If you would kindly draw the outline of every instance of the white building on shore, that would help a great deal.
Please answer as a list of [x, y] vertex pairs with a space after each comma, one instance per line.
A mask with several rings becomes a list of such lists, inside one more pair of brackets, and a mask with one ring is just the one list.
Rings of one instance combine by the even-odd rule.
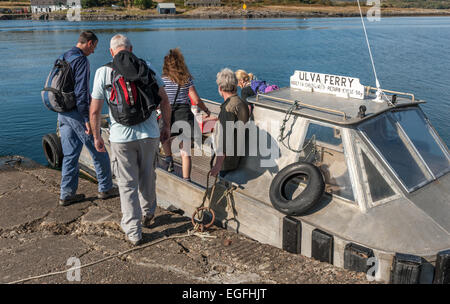
[[81, 1], [79, 0], [65, 0], [67, 1], [61, 0], [31, 0], [31, 12], [34, 13], [40, 13], [51, 12], [70, 9], [71, 8], [80, 8], [81, 10]]
[[176, 7], [174, 3], [158, 3], [157, 8], [156, 8], [158, 13], [161, 14], [176, 14]]

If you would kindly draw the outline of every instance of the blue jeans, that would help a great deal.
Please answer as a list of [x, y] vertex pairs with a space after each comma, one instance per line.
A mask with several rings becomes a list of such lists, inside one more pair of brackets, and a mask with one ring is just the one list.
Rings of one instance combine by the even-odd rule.
[[222, 170], [220, 171], [219, 172], [219, 177], [224, 178], [225, 178], [225, 176], [230, 172], [234, 170]]
[[79, 158], [84, 144], [89, 151], [93, 160], [96, 172], [98, 183], [98, 192], [104, 192], [110, 190], [113, 186], [112, 181], [112, 177], [109, 157], [107, 152], [100, 152], [96, 151], [94, 144], [93, 136], [85, 134], [85, 124], [81, 116], [77, 110], [68, 112], [58, 113], [59, 128], [63, 153], [62, 173], [60, 198], [65, 199], [76, 193], [78, 187], [79, 167]]

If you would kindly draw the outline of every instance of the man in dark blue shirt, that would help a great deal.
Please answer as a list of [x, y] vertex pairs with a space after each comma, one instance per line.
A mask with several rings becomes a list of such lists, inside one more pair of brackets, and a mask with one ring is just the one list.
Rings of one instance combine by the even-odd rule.
[[64, 54], [64, 59], [70, 63], [75, 82], [74, 91], [76, 99], [76, 107], [73, 111], [58, 113], [59, 128], [64, 157], [62, 165], [62, 175], [59, 205], [66, 206], [84, 199], [84, 194], [76, 194], [78, 183], [79, 167], [78, 162], [83, 145], [87, 147], [92, 157], [96, 171], [98, 183], [99, 198], [104, 199], [118, 195], [118, 189], [113, 187], [109, 156], [107, 152], [98, 152], [95, 148], [91, 128], [89, 122], [89, 108], [91, 100], [89, 84], [90, 78], [90, 66], [87, 56], [93, 53], [98, 43], [98, 39], [92, 31], [81, 32], [77, 45]]

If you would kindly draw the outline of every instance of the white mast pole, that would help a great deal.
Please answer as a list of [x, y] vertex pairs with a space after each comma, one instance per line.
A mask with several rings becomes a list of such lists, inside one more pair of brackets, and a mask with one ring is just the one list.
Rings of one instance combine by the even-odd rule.
[[359, 0], [357, 0], [358, 6], [359, 7], [360, 15], [364, 31], [367, 44], [371, 61], [374, 74], [375, 77], [377, 90], [376, 97], [375, 101], [379, 101], [378, 102], [382, 101], [382, 93], [377, 75], [375, 66], [372, 53], [370, 44], [367, 33], [363, 16]]

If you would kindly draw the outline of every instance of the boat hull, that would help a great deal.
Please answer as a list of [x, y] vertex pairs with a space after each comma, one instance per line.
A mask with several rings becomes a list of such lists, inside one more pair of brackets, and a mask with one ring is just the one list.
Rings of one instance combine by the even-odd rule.
[[[426, 199], [427, 194], [436, 191], [448, 191], [450, 183], [450, 174], [441, 177], [437, 183], [431, 183], [413, 194], [400, 196], [388, 203], [367, 209], [362, 209], [358, 204], [349, 202], [340, 198], [325, 194], [319, 204], [302, 216], [287, 216], [275, 210], [271, 204], [268, 193], [273, 176], [283, 167], [298, 160], [296, 154], [279, 145], [279, 158], [272, 160], [277, 164], [269, 169], [257, 165], [268, 159], [260, 155], [245, 160], [242, 166], [226, 178], [241, 186], [232, 192], [231, 203], [224, 199], [217, 201], [232, 184], [222, 181], [216, 186], [211, 205], [216, 215], [216, 224], [245, 235], [260, 242], [330, 263], [338, 267], [370, 273], [367, 279], [395, 283], [428, 283], [443, 281], [437, 278], [436, 273], [448, 281], [450, 277], [448, 266], [448, 250], [450, 246], [450, 235], [445, 225], [445, 212], [449, 211], [448, 201], [440, 201], [440, 213], [434, 215], [427, 211], [427, 204], [418, 204], [413, 199], [421, 198]], [[206, 188], [206, 180], [209, 161], [203, 155], [203, 165], [199, 165], [199, 157], [193, 156], [192, 175], [193, 182], [187, 182], [180, 177], [180, 167], [174, 174], [165, 171], [163, 161], [159, 160], [160, 165], [156, 170], [157, 175], [156, 188], [159, 205], [166, 208], [172, 206], [182, 210], [190, 217], [201, 204]], [[261, 109], [255, 108], [253, 114], [256, 122], [270, 119], [278, 121], [283, 117], [284, 112], [271, 109]], [[87, 150], [83, 149], [79, 163], [87, 170], [93, 172], [92, 161]], [[293, 142], [298, 142], [304, 132], [300, 122], [293, 131]], [[269, 136], [267, 140], [275, 144], [278, 134], [274, 130], [264, 129]], [[108, 138], [109, 132], [104, 128], [102, 134], [109, 152]], [[207, 104], [213, 112], [218, 112], [219, 108], [217, 104]], [[343, 136], [350, 136], [351, 129], [344, 132]], [[266, 125], [258, 124], [258, 129], [263, 129]], [[449, 197], [439, 192], [436, 196]], [[435, 263], [444, 258], [444, 263]], [[360, 248], [359, 252], [353, 248]], [[371, 253], [365, 255], [360, 252]]]

